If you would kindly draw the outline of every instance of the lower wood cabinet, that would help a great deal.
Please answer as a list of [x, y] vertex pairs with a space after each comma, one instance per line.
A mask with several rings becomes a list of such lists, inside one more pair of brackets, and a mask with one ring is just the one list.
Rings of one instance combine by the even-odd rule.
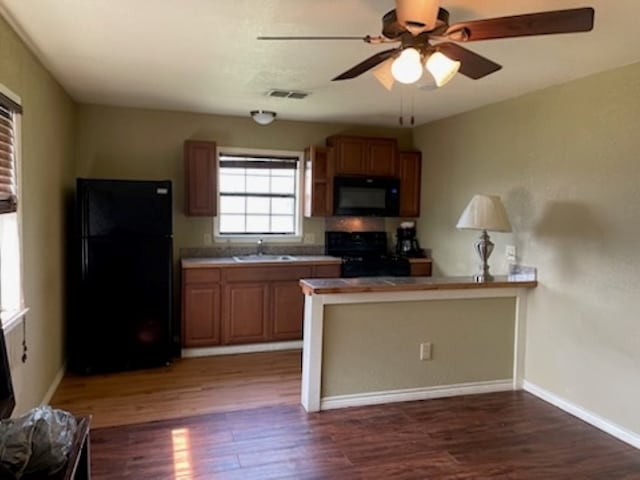
[[323, 264], [229, 267], [183, 269], [182, 302], [182, 347], [189, 348], [294, 340], [302, 339], [304, 299], [299, 283], [300, 278], [328, 278], [340, 276], [340, 264]]
[[219, 284], [197, 284], [187, 286], [183, 291], [183, 302], [184, 308], [183, 315], [183, 319], [189, 319], [183, 323], [183, 345], [189, 347], [199, 347], [212, 345], [216, 345], [220, 343], [220, 328], [221, 324], [220, 320], [221, 288]]
[[294, 340], [302, 338], [302, 330], [304, 307], [304, 295], [301, 294], [301, 289], [297, 281], [280, 282], [273, 282], [270, 289], [272, 304], [272, 314], [273, 324], [272, 339], [277, 341], [290, 340]]
[[237, 344], [263, 342], [269, 340], [269, 285], [261, 283], [232, 283], [224, 286], [224, 301], [222, 305], [223, 329], [222, 336], [224, 344]]

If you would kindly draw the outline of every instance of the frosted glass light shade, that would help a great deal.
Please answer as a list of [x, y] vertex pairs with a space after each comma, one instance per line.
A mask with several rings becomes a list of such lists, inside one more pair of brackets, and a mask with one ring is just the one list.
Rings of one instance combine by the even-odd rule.
[[483, 230], [501, 232], [510, 232], [512, 228], [505, 209], [499, 196], [493, 195], [486, 195], [476, 194], [468, 204], [460, 217], [456, 226], [459, 229], [464, 229]]
[[276, 112], [263, 110], [255, 110], [250, 112], [251, 116], [255, 122], [261, 125], [267, 125], [273, 122], [276, 116]]
[[451, 80], [459, 70], [461, 63], [450, 59], [440, 52], [433, 52], [428, 58], [426, 62], [425, 67], [434, 78], [438, 87], [443, 86]]
[[406, 48], [401, 52], [400, 56], [393, 61], [391, 68], [393, 77], [400, 83], [409, 84], [413, 83], [420, 79], [423, 70], [421, 64], [420, 54], [415, 48]]

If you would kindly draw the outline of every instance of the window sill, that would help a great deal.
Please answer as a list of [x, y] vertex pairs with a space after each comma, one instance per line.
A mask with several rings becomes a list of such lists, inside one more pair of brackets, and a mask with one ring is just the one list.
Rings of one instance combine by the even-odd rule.
[[264, 243], [300, 243], [304, 240], [302, 235], [266, 235], [252, 234], [236, 235], [214, 234], [214, 240], [216, 244], [233, 243], [240, 243], [255, 244], [260, 239], [262, 239]]
[[5, 334], [9, 332], [22, 323], [25, 317], [29, 310], [29, 308], [22, 308], [24, 309], [8, 310], [0, 311], [1, 326]]

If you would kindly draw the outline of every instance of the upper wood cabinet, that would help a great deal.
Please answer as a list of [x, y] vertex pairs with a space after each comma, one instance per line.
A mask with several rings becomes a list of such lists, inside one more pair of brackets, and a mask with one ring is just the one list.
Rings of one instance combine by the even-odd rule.
[[185, 215], [190, 216], [213, 216], [217, 215], [216, 162], [216, 142], [188, 140], [184, 145], [185, 192]]
[[342, 175], [383, 176], [394, 177], [398, 175], [397, 163], [398, 153], [397, 139], [389, 138], [380, 138], [337, 135], [327, 138], [327, 146], [335, 148], [335, 175]]
[[322, 216], [321, 217], [331, 216], [332, 212], [332, 206], [333, 186], [332, 182], [333, 174], [333, 149], [324, 147], [309, 147], [304, 150], [305, 168], [304, 201], [304, 217]]
[[399, 157], [400, 195], [400, 208], [399, 215], [402, 217], [419, 217], [420, 213], [421, 179], [421, 152], [400, 152]]

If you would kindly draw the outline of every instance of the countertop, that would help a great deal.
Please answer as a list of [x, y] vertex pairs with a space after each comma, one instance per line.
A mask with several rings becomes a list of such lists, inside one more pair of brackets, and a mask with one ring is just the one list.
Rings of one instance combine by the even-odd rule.
[[237, 261], [230, 257], [224, 257], [182, 258], [181, 265], [183, 269], [220, 267], [244, 267], [270, 265], [268, 266], [278, 265], [287, 266], [305, 264], [341, 264], [341, 258], [323, 255], [292, 255], [293, 259], [284, 261], [280, 260], [241, 261]]
[[[285, 261], [280, 260], [248, 261], [243, 262], [234, 260], [232, 257], [186, 257], [181, 260], [182, 269], [218, 267], [234, 267], [264, 265], [280, 265], [303, 264], [340, 264], [342, 258], [324, 255], [290, 255], [294, 259]], [[431, 258], [409, 258], [410, 263], [427, 263], [431, 262]]]
[[300, 285], [305, 295], [322, 294], [377, 292], [396, 292], [405, 291], [473, 289], [502, 288], [532, 288], [537, 286], [537, 282], [533, 277], [529, 280], [513, 280], [506, 276], [496, 276], [495, 281], [478, 283], [469, 276], [460, 276], [456, 277], [375, 277], [320, 279], [300, 279]]

